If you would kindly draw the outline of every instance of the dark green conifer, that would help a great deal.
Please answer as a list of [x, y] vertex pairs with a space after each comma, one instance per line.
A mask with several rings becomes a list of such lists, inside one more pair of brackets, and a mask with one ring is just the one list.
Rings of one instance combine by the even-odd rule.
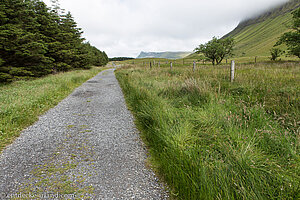
[[[53, 8], [49, 9], [44, 2], [37, 0], [0, 0], [0, 82], [8, 82], [17, 79], [27, 77], [38, 77], [59, 71], [66, 71], [78, 68], [88, 68], [92, 65], [104, 65], [108, 62], [102, 52], [89, 44], [85, 43], [83, 38], [81, 29], [77, 27], [77, 23], [74, 20], [70, 12], [65, 13], [59, 6], [58, 0], [53, 0]], [[102, 56], [104, 58], [101, 62]]]

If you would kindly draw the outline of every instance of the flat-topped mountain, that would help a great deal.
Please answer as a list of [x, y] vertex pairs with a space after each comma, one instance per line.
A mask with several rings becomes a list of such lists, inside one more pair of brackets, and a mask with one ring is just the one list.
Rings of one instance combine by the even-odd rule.
[[183, 58], [187, 56], [193, 52], [144, 52], [142, 51], [137, 58], [159, 58], [174, 59], [178, 59]]

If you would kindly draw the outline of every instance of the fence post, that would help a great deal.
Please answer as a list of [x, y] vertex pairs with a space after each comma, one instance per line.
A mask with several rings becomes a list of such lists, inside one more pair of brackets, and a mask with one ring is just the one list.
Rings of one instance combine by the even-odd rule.
[[158, 63], [158, 67], [160, 67], [160, 60]]
[[150, 60], [150, 69], [152, 69], [152, 62]]
[[193, 60], [193, 72], [195, 72], [196, 64], [195, 60], [194, 62]]
[[230, 78], [232, 83], [234, 81], [234, 77], [235, 67], [235, 62], [233, 59], [231, 62]]
[[257, 61], [257, 56], [255, 56], [255, 64]]
[[171, 62], [170, 62], [170, 67], [171, 71], [173, 67], [173, 63]]

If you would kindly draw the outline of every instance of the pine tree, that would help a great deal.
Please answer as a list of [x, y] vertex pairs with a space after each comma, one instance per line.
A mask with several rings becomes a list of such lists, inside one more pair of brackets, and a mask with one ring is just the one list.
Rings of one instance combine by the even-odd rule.
[[72, 16], [69, 12], [65, 14], [64, 10], [60, 8], [58, 0], [53, 0], [54, 7], [50, 10], [41, 0], [0, 0], [0, 82], [8, 82], [18, 78], [31, 77], [38, 77], [59, 71], [67, 71], [76, 68], [90, 68], [91, 65], [103, 65], [107, 63], [106, 56], [101, 51], [87, 43], [84, 42], [84, 38], [81, 37], [82, 33], [81, 29], [77, 27], [77, 25]]

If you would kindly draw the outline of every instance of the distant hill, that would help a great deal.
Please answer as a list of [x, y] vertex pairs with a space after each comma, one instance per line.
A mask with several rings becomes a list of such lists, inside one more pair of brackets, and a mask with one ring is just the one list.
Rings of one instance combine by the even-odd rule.
[[[292, 21], [292, 17], [291, 13], [300, 6], [300, 0], [291, 0], [285, 4], [269, 10], [262, 14], [256, 17], [242, 21], [233, 31], [223, 37], [234, 37], [236, 44], [234, 52], [237, 57], [244, 56], [266, 56], [270, 55], [269, 51], [273, 46], [281, 35], [285, 32], [289, 30], [289, 26], [291, 25]], [[283, 45], [281, 48], [285, 48]]]
[[143, 50], [137, 58], [159, 58], [174, 59], [178, 59], [183, 58], [187, 56], [193, 52], [143, 52]]

